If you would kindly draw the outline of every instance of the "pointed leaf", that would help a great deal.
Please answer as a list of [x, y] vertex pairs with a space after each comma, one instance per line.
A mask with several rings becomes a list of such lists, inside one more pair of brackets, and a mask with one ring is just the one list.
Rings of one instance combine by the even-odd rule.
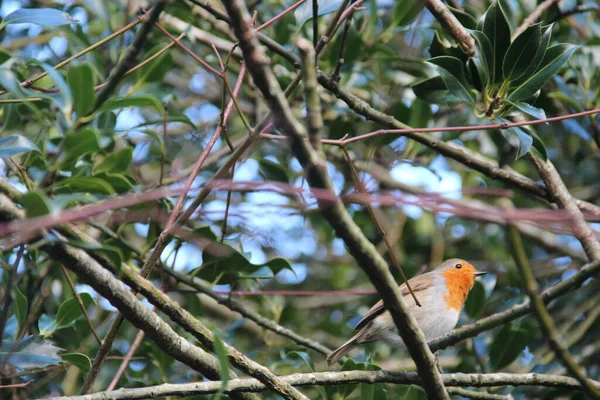
[[98, 151], [100, 149], [96, 132], [91, 127], [86, 127], [66, 136], [63, 143], [63, 152], [65, 156], [64, 163], [74, 162], [80, 157], [85, 154]]
[[67, 13], [61, 10], [49, 8], [38, 8], [34, 9], [26, 8], [21, 8], [7, 15], [2, 22], [2, 25], [15, 24], [28, 23], [46, 26], [56, 26], [77, 23], [78, 21], [74, 19]]
[[121, 148], [114, 152], [109, 154], [101, 163], [94, 168], [94, 174], [108, 173], [115, 172], [113, 173], [126, 171], [130, 164], [132, 160], [133, 156], [133, 148], [129, 147], [124, 147], [126, 148]]
[[485, 68], [486, 72], [485, 76], [488, 78], [482, 83], [486, 86], [493, 82], [493, 78], [494, 58], [492, 46], [487, 36], [481, 31], [474, 30], [470, 32], [475, 40], [476, 46], [478, 51], [478, 55], [482, 65]]
[[67, 353], [61, 355], [62, 360], [70, 363], [77, 367], [80, 370], [85, 373], [89, 372], [91, 368], [91, 361], [89, 357], [84, 354], [80, 353]]
[[67, 76], [67, 80], [72, 92], [74, 105], [74, 110], [78, 118], [85, 116], [91, 111], [95, 100], [93, 71], [88, 64], [80, 64], [69, 67]]
[[441, 76], [437, 76], [416, 83], [411, 87], [418, 98], [430, 104], [438, 104], [452, 107], [462, 103], [462, 100], [453, 95], [447, 88]]
[[149, 95], [141, 95], [115, 98], [107, 100], [98, 111], [107, 111], [129, 107], [154, 107], [158, 113], [163, 114], [164, 108], [160, 100], [156, 96], [147, 94]]
[[491, 82], [496, 83], [502, 81], [502, 66], [505, 55], [510, 45], [511, 31], [504, 11], [499, 1], [495, 1], [488, 9], [486, 13], [483, 25], [483, 31], [489, 40], [493, 51], [492, 58]]
[[40, 63], [40, 65], [52, 80], [56, 86], [61, 97], [60, 99], [56, 97], [52, 97], [55, 103], [62, 107], [64, 112], [69, 116], [71, 112], [73, 107], [73, 99], [72, 95], [71, 90], [65, 79], [62, 74], [49, 64], [44, 63]]
[[537, 53], [540, 48], [540, 43], [542, 38], [541, 25], [539, 23], [531, 26], [521, 33], [512, 43], [509, 48], [503, 61], [503, 75], [506, 80], [515, 80], [521, 77], [528, 69], [535, 58]]
[[490, 362], [495, 370], [499, 370], [507, 366], [513, 362], [526, 347], [526, 335], [524, 330], [513, 328], [513, 324], [507, 324], [500, 330], [491, 345], [489, 354], [490, 356]]
[[32, 151], [40, 152], [40, 151], [36, 144], [24, 136], [20, 135], [12, 135], [4, 138], [0, 138], [0, 157], [10, 157]]
[[44, 368], [50, 365], [56, 365], [62, 361], [58, 353], [61, 349], [55, 346], [51, 341], [47, 340], [40, 336], [30, 336], [21, 340], [13, 341], [4, 339], [0, 351], [0, 364], [9, 364], [19, 369], [23, 370], [40, 368]]
[[515, 107], [524, 113], [528, 115], [532, 116], [537, 119], [545, 119], [547, 118], [544, 110], [536, 107], [534, 107], [527, 103], [521, 102], [513, 102], [505, 100], [501, 103], [506, 103], [511, 105]]
[[429, 62], [437, 66], [438, 71], [449, 91], [458, 98], [470, 104], [474, 104], [475, 98], [467, 81], [464, 71], [463, 63], [457, 58], [446, 56], [431, 58]]
[[18, 286], [14, 286], [15, 294], [15, 299], [12, 305], [13, 311], [17, 318], [18, 323], [20, 328], [21, 327], [26, 318], [28, 310], [28, 303], [27, 299], [21, 291]]
[[[83, 315], [83, 312], [76, 298], [72, 297], [63, 302], [60, 306], [57, 313], [56, 320], [56, 324], [59, 329], [68, 325], [72, 322], [79, 317]], [[89, 293], [81, 293], [80, 297], [83, 303], [86, 308], [94, 302], [93, 299]]]
[[46, 194], [41, 191], [31, 191], [26, 193], [21, 197], [20, 202], [25, 209], [27, 216], [30, 218], [38, 217], [44, 215], [49, 214], [51, 210], [50, 201]]
[[540, 69], [532, 76], [524, 82], [511, 93], [508, 98], [510, 101], [517, 102], [527, 99], [535, 94], [561, 67], [579, 46], [559, 44], [548, 49], [541, 64]]
[[219, 389], [218, 394], [223, 393], [227, 386], [229, 378], [229, 371], [230, 367], [227, 350], [224, 343], [217, 334], [213, 335], [214, 339], [213, 345], [218, 361], [219, 361], [221, 386]]
[[91, 177], [72, 177], [61, 180], [54, 185], [54, 193], [86, 193], [110, 195], [117, 193], [110, 184], [103, 179], [96, 177]]

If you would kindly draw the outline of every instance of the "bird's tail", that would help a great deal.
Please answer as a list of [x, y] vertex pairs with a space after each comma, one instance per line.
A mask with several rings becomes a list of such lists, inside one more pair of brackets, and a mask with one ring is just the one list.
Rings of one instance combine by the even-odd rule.
[[361, 331], [358, 333], [334, 351], [328, 356], [326, 360], [329, 366], [331, 366], [348, 353], [358, 346], [361, 343], [357, 341], [362, 335], [363, 331]]

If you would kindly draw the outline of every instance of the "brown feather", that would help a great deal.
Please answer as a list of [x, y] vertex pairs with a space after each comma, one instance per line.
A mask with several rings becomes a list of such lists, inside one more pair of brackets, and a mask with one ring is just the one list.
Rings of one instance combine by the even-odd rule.
[[[418, 300], [417, 293], [427, 289], [432, 286], [434, 281], [431, 275], [433, 273], [431, 272], [425, 274], [419, 275], [409, 280], [410, 285]], [[354, 330], [358, 330], [364, 327], [376, 317], [384, 312], [385, 310], [382, 299], [372, 307], [358, 323]], [[400, 291], [403, 298], [411, 295], [405, 283], [400, 286]]]

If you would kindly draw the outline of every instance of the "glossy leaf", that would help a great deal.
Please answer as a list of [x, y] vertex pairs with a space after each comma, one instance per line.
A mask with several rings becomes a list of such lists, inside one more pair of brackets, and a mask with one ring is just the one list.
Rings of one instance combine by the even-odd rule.
[[399, 0], [395, 2], [392, 17], [392, 26], [405, 26], [411, 24], [423, 9], [425, 5], [421, 2], [416, 2], [412, 0]]
[[103, 159], [101, 163], [94, 168], [94, 174], [111, 173], [116, 173], [126, 171], [130, 164], [133, 158], [133, 148], [129, 147], [119, 148], [116, 152], [111, 153]]
[[[520, 158], [529, 152], [533, 144], [533, 138], [520, 127], [511, 127], [504, 130], [513, 133], [517, 137], [518, 141], [516, 159]], [[511, 123], [507, 120], [502, 118], [495, 118], [500, 123]]]
[[71, 177], [59, 181], [54, 187], [54, 193], [87, 193], [109, 195], [117, 193], [110, 184], [103, 179], [96, 177]]
[[485, 70], [485, 86], [494, 81], [493, 80], [494, 56], [491, 43], [486, 35], [480, 31], [474, 30], [470, 32], [474, 39], [478, 50], [478, 58], [481, 60], [481, 64]]
[[537, 119], [547, 119], [546, 114], [544, 110], [530, 105], [530, 104], [522, 102], [513, 102], [505, 100], [504, 103], [509, 104], [526, 114], [532, 116]]
[[499, 1], [495, 1], [487, 10], [482, 28], [483, 32], [489, 40], [492, 50], [492, 60], [490, 73], [491, 83], [499, 83], [502, 79], [502, 67], [503, 61], [511, 41], [511, 30], [504, 11]]
[[67, 76], [67, 80], [73, 96], [74, 110], [78, 118], [88, 115], [92, 109], [95, 100], [94, 83], [93, 73], [91, 67], [87, 64], [78, 64], [70, 67]]
[[514, 40], [510, 46], [503, 61], [503, 75], [505, 79], [511, 81], [520, 78], [529, 68], [533, 62], [540, 47], [540, 43], [542, 38], [541, 24], [536, 24], [529, 27]]
[[28, 312], [28, 302], [26, 297], [21, 291], [18, 286], [14, 285], [14, 294], [15, 292], [14, 300], [12, 304], [12, 308], [15, 315], [16, 315], [19, 327], [21, 327], [25, 320]]
[[500, 330], [494, 339], [490, 347], [490, 361], [494, 370], [500, 370], [512, 363], [521, 353], [526, 348], [526, 338], [525, 331], [514, 327], [512, 324], [507, 324]]
[[153, 107], [158, 113], [163, 114], [164, 112], [164, 108], [160, 100], [156, 96], [147, 94], [149, 95], [139, 95], [135, 96], [121, 97], [113, 98], [108, 100], [100, 107], [99, 111], [110, 111], [130, 107]]
[[[173, 62], [173, 57], [170, 51], [167, 50], [151, 61], [143, 66], [135, 72], [137, 77], [136, 82], [144, 81], [145, 82], [158, 82], [162, 81], [167, 72], [172, 68]], [[161, 43], [149, 51], [144, 57], [144, 61], [158, 52], [163, 49], [166, 45], [165, 43]]]
[[61, 355], [62, 360], [71, 364], [75, 366], [80, 370], [85, 373], [89, 372], [91, 368], [91, 361], [89, 357], [84, 354], [80, 353], [66, 353]]
[[39, 217], [40, 216], [49, 214], [51, 210], [50, 201], [46, 194], [41, 191], [31, 191], [26, 193], [21, 197], [20, 201], [21, 205], [25, 208], [26, 213], [29, 218]]
[[29, 152], [31, 151], [40, 152], [40, 150], [35, 143], [30, 140], [24, 136], [20, 135], [11, 135], [11, 136], [0, 138], [0, 157], [11, 157]]
[[[59, 308], [57, 313], [56, 320], [56, 324], [58, 329], [59, 329], [68, 325], [78, 318], [84, 314], [76, 298], [72, 297], [62, 303]], [[94, 302], [93, 299], [89, 293], [81, 293], [80, 297], [83, 303], [86, 308]]]
[[61, 349], [57, 347], [50, 341], [40, 336], [30, 336], [23, 339], [14, 341], [4, 339], [0, 351], [0, 364], [9, 364], [20, 370], [27, 370], [31, 369], [44, 368], [50, 365], [56, 365], [62, 361], [58, 353]]
[[49, 97], [56, 103], [63, 108], [63, 112], [69, 117], [73, 109], [73, 97], [69, 86], [66, 80], [60, 72], [50, 65], [44, 63], [40, 63], [40, 65], [54, 83], [60, 95], [60, 101], [58, 97], [54, 96]]
[[416, 96], [422, 100], [431, 104], [438, 104], [452, 107], [462, 103], [462, 100], [452, 94], [448, 89], [441, 76], [438, 76], [418, 82], [412, 86], [412, 88]]
[[578, 47], [576, 46], [560, 44], [549, 48], [546, 53], [538, 71], [510, 93], [508, 98], [510, 101], [517, 102], [525, 100], [534, 95], [537, 91], [541, 89], [548, 79], [555, 75], [562, 66]]
[[550, 42], [552, 31], [552, 24], [542, 28], [542, 35], [540, 43], [536, 51], [535, 56], [526, 71], [519, 78], [515, 79], [511, 82], [511, 86], [515, 87], [519, 86], [522, 82], [526, 80], [537, 71], [544, 58], [547, 51]]
[[465, 305], [465, 311], [469, 317], [474, 318], [478, 318], [481, 314], [485, 305], [486, 301], [486, 296], [485, 289], [483, 285], [480, 281], [475, 281], [473, 288], [469, 293]]
[[77, 23], [77, 20], [73, 19], [69, 14], [61, 10], [50, 8], [20, 8], [6, 16], [2, 22], [1, 26], [12, 24], [17, 24], [28, 23], [46, 26], [56, 26]]
[[429, 62], [437, 66], [438, 71], [449, 91], [456, 97], [469, 104], [474, 104], [475, 98], [470, 86], [465, 76], [463, 64], [459, 59], [447, 56], [431, 58]]
[[216, 243], [210, 243], [205, 249], [202, 256], [203, 262], [202, 266], [191, 272], [191, 275], [196, 276], [211, 282], [217, 280], [222, 284], [227, 284], [244, 277], [260, 277], [252, 274], [256, 273], [262, 268], [267, 268], [274, 275], [284, 269], [293, 270], [288, 261], [282, 258], [274, 258], [263, 264], [253, 264], [243, 255], [232, 247], [228, 245]]
[[64, 152], [64, 163], [74, 162], [80, 157], [85, 154], [99, 151], [100, 149], [96, 132], [91, 127], [86, 127], [66, 136], [63, 144]]
[[442, 40], [439, 35], [437, 31], [435, 31], [434, 36], [428, 50], [431, 57], [451, 56], [460, 60], [463, 62], [466, 62], [468, 57], [464, 51], [458, 46], [446, 45]]
[[221, 385], [219, 389], [218, 394], [220, 394], [224, 392], [227, 386], [229, 379], [229, 373], [230, 367], [227, 350], [224, 343], [217, 334], [213, 335], [214, 340], [213, 345], [215, 353], [219, 362], [220, 374]]

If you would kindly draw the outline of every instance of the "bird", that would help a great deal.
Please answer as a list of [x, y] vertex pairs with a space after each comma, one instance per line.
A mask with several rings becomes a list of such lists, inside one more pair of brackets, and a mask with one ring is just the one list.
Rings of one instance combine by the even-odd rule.
[[[445, 261], [435, 269], [430, 272], [411, 278], [408, 282], [421, 306], [416, 304], [406, 284], [400, 286], [401, 295], [408, 309], [422, 330], [427, 341], [441, 336], [453, 330], [458, 322], [461, 311], [477, 277], [487, 273], [479, 271], [470, 263], [462, 259], [454, 258]], [[384, 341], [393, 347], [406, 348], [405, 344], [400, 336], [389, 312], [385, 310], [383, 301], [379, 300], [365, 315], [358, 323], [354, 329], [359, 331], [346, 342], [330, 354], [326, 359], [329, 366], [333, 365], [342, 357], [361, 344], [377, 341]]]

